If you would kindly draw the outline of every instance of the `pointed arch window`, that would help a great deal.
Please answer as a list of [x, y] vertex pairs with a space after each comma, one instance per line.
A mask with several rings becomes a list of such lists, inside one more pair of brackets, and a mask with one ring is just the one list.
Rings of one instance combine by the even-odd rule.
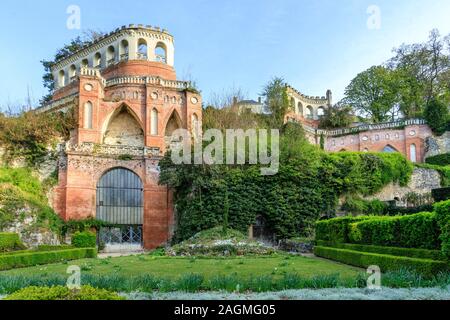
[[417, 161], [416, 146], [415, 144], [411, 144], [410, 147], [410, 161], [414, 163], [418, 162]]

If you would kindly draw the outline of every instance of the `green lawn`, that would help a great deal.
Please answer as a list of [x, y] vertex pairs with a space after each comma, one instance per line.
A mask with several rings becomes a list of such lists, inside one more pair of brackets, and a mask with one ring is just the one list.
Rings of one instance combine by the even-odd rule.
[[102, 275], [120, 274], [122, 276], [133, 276], [150, 275], [167, 278], [178, 278], [183, 275], [195, 273], [203, 275], [207, 279], [219, 275], [229, 275], [233, 274], [245, 278], [262, 275], [282, 276], [288, 273], [295, 273], [305, 278], [324, 275], [338, 275], [343, 279], [351, 279], [357, 276], [361, 269], [321, 259], [282, 255], [263, 257], [210, 258], [157, 257], [147, 255], [102, 259], [87, 259], [71, 261], [63, 263], [17, 269], [0, 272], [0, 275], [29, 275], [38, 276], [67, 275], [66, 271], [69, 265], [79, 265], [83, 273]]

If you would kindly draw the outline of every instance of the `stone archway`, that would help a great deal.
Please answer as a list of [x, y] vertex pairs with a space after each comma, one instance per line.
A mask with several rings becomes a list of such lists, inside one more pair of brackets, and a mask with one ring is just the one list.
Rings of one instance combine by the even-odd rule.
[[103, 221], [111, 225], [110, 227], [100, 229], [99, 236], [99, 242], [104, 245], [107, 251], [136, 250], [142, 249], [143, 241], [144, 208], [143, 185], [141, 178], [131, 170], [121, 167], [117, 167], [109, 170], [101, 176], [97, 184], [96, 199], [96, 219]]
[[145, 143], [144, 137], [144, 133], [141, 125], [136, 118], [136, 116], [130, 111], [128, 107], [124, 105], [115, 111], [111, 116], [108, 123], [103, 135], [103, 143], [109, 145], [120, 145], [131, 146], [144, 147]]

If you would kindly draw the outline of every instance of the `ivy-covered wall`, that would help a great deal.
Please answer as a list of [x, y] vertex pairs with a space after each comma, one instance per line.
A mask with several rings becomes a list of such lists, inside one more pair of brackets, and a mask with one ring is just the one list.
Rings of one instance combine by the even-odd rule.
[[199, 231], [223, 224], [245, 232], [259, 214], [263, 216], [271, 230], [279, 239], [310, 235], [316, 220], [323, 216], [330, 217], [334, 216], [338, 200], [341, 195], [348, 194], [370, 195], [378, 191], [391, 182], [397, 182], [401, 185], [407, 185], [413, 169], [412, 165], [400, 154], [384, 154], [344, 152], [332, 154], [326, 153], [308, 143], [298, 125], [288, 124], [283, 130], [280, 143], [281, 155], [279, 173], [273, 176], [262, 176], [258, 166], [247, 165], [237, 166], [215, 165], [173, 165], [168, 154], [161, 162], [161, 174], [160, 183], [167, 184], [175, 190], [175, 202], [177, 217], [176, 233], [174, 238], [175, 242], [186, 239]]

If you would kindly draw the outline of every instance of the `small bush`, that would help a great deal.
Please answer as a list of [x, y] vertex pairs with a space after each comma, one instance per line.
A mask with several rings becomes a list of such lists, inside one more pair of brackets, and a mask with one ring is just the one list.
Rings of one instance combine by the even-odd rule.
[[78, 290], [74, 289], [72, 290], [64, 286], [55, 286], [53, 287], [29, 287], [18, 291], [8, 296], [5, 300], [124, 300], [124, 298], [120, 297], [117, 293], [101, 289], [94, 288], [90, 286], [83, 286]]
[[317, 256], [341, 262], [347, 264], [359, 267], [366, 268], [372, 265], [376, 265], [379, 266], [382, 272], [395, 271], [405, 267], [413, 270], [428, 277], [431, 277], [443, 271], [448, 271], [448, 266], [446, 262], [426, 259], [421, 259], [373, 253], [362, 252], [344, 249], [316, 246], [313, 251]]
[[96, 247], [96, 234], [95, 234], [91, 232], [86, 231], [82, 232], [76, 232], [72, 237], [72, 245], [77, 248], [91, 248]]
[[25, 249], [25, 247], [21, 241], [18, 234], [14, 233], [0, 233], [0, 252], [5, 252], [17, 250], [21, 250]]
[[60, 262], [70, 260], [74, 260], [86, 258], [96, 258], [97, 252], [95, 248], [76, 248], [78, 249], [61, 250], [57, 251], [35, 252], [31, 252], [15, 254], [0, 255], [0, 270], [7, 270], [17, 268], [33, 266], [46, 264]]
[[435, 156], [429, 157], [424, 161], [429, 164], [443, 166], [450, 165], [450, 153], [446, 153], [444, 154], [437, 155]]
[[441, 230], [441, 233], [439, 238], [441, 241], [441, 248], [443, 255], [450, 259], [450, 200], [449, 200], [435, 204], [435, 210], [437, 218], [438, 224]]

